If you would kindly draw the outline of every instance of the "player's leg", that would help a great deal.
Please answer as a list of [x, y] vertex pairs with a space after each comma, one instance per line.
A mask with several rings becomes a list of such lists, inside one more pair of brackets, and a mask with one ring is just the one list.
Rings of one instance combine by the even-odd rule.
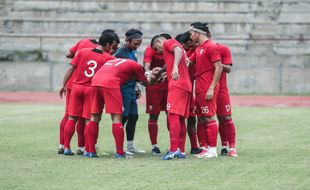
[[[97, 154], [96, 147], [99, 131], [99, 123], [101, 119], [101, 116], [104, 105], [104, 101], [102, 89], [101, 87], [91, 87], [90, 90], [90, 100], [89, 104], [91, 109], [90, 108], [91, 117], [90, 115], [90, 120], [85, 127], [84, 131], [85, 141], [85, 149], [84, 156], [91, 157], [98, 157]], [[89, 113], [85, 113], [84, 117], [86, 118]]]
[[187, 130], [190, 141], [191, 146], [191, 150], [190, 153], [192, 154], [196, 154], [200, 153], [201, 149], [199, 148], [197, 135], [196, 124], [196, 110], [195, 99], [193, 95], [191, 95], [190, 101], [189, 112], [189, 116], [187, 120]]
[[152, 147], [151, 151], [153, 155], [158, 155], [161, 153], [158, 144], [157, 140], [158, 136], [158, 118], [161, 110], [166, 110], [167, 101], [167, 97], [166, 93], [161, 91], [159, 92], [154, 91], [146, 89], [146, 111], [149, 115], [148, 126], [148, 130], [151, 143]]
[[78, 146], [77, 155], [83, 155], [85, 146], [84, 127], [85, 129], [85, 119], [83, 117], [79, 117], [76, 125], [76, 129], [78, 140]]
[[159, 114], [149, 114], [148, 126], [148, 130], [151, 143], [152, 147], [152, 151], [151, 151], [153, 155], [159, 155], [161, 153], [159, 147], [157, 143], [158, 131], [158, 126], [157, 122], [158, 120]]
[[222, 116], [220, 120], [220, 121], [222, 124], [225, 131], [224, 131], [228, 141], [229, 149], [228, 155], [232, 157], [237, 157], [236, 144], [236, 131], [234, 123], [231, 116]]
[[66, 123], [68, 119], [68, 115], [66, 111], [65, 114], [60, 124], [59, 129], [59, 141], [58, 154], [63, 154], [64, 152], [64, 130]]
[[79, 117], [69, 116], [64, 129], [64, 155], [73, 155], [73, 152], [71, 151], [70, 144], [71, 140], [75, 130], [75, 125], [78, 118]]
[[137, 103], [136, 98], [135, 98], [131, 100], [128, 119], [126, 126], [127, 144], [127, 149], [126, 153], [145, 153], [145, 151], [140, 149], [135, 146], [134, 142], [134, 138], [135, 134], [136, 124], [138, 120], [138, 107]]
[[207, 151], [202, 151], [199, 155], [198, 153], [197, 157], [202, 158], [212, 158], [217, 157], [217, 153], [216, 148], [217, 142], [218, 126], [214, 116], [215, 116], [216, 112], [216, 98], [217, 92], [215, 89], [214, 97], [212, 100], [206, 101], [205, 98], [205, 92], [200, 93], [196, 93], [197, 102], [199, 107], [198, 108], [198, 113], [200, 117], [200, 121], [202, 125], [203, 124], [205, 131], [208, 147]]
[[60, 143], [58, 150], [58, 154], [63, 154], [64, 152], [64, 129], [69, 116], [67, 112], [70, 97], [71, 89], [67, 88], [69, 89], [67, 89], [66, 98], [65, 113], [63, 119], [61, 121], [59, 128], [59, 145]]
[[[222, 149], [221, 153], [225, 153], [233, 157], [237, 157], [236, 149], [235, 144], [235, 137], [236, 135], [235, 126], [231, 116], [232, 115], [232, 111], [231, 107], [230, 98], [228, 91], [224, 91], [217, 99], [217, 103], [218, 107], [217, 108], [217, 112], [219, 123], [219, 130], [221, 137], [221, 139], [223, 135], [224, 141], [224, 145], [222, 140], [222, 146], [225, 145]], [[230, 151], [228, 152], [227, 150], [229, 144]]]

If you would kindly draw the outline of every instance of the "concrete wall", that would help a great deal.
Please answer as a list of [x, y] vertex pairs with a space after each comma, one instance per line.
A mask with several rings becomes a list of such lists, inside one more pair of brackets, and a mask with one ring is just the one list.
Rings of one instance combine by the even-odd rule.
[[230, 91], [234, 93], [294, 93], [301, 94], [310, 92], [310, 19], [310, 2], [306, 0], [293, 1], [289, 0], [264, 0], [260, 1], [242, 0], [203, 0], [199, 1], [171, 0], [167, 1], [161, 0], [128, 0], [107, 0], [103, 1], [95, 0], [88, 1], [66, 0], [0, 0], [0, 90], [31, 90], [36, 91], [57, 90], [61, 84], [62, 76], [69, 60], [64, 57], [64, 52], [73, 44], [83, 37], [97, 37], [103, 29], [114, 28], [122, 38], [126, 30], [132, 27], [140, 29], [144, 32], [145, 39], [140, 49], [140, 62], [143, 55], [143, 51], [153, 35], [164, 32], [175, 35], [186, 30], [191, 23], [196, 21], [209, 22], [213, 37], [216, 41], [229, 45], [232, 51], [234, 64], [233, 71], [229, 76], [229, 83]]

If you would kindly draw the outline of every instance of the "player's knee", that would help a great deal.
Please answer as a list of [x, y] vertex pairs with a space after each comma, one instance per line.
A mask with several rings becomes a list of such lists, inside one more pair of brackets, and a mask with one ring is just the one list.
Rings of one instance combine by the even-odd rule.
[[188, 120], [188, 125], [195, 124], [197, 120], [196, 121], [196, 117], [189, 117]]
[[218, 116], [218, 119], [220, 123], [224, 123], [231, 120], [233, 118], [229, 115], [227, 116]]
[[215, 120], [215, 117], [213, 116], [208, 116], [210, 117], [206, 117], [206, 122], [209, 122]]
[[156, 121], [157, 122], [159, 115], [155, 114], [150, 114], [149, 119], [149, 120]]
[[78, 119], [78, 117], [74, 116], [70, 116], [69, 115], [68, 120], [74, 120], [76, 122]]
[[130, 122], [137, 122], [137, 121], [139, 117], [138, 115], [129, 115], [128, 119], [132, 121]]

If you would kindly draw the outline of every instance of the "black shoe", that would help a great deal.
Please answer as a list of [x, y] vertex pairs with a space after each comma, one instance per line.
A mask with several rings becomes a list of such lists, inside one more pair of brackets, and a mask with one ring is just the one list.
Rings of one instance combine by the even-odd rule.
[[227, 148], [223, 148], [222, 150], [221, 148], [221, 155], [223, 156], [227, 156], [228, 155], [228, 151]]
[[58, 148], [58, 154], [64, 154], [64, 148]]
[[152, 150], [152, 154], [155, 155], [159, 155], [161, 153], [159, 148], [158, 147], [154, 147]]
[[191, 148], [190, 154], [198, 154], [202, 151], [201, 150], [200, 148]]
[[79, 148], [76, 153], [78, 155], [84, 155], [84, 151], [80, 150]]

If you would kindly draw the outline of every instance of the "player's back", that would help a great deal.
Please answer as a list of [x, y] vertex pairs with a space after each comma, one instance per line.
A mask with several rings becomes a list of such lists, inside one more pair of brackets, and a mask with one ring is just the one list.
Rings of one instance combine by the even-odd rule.
[[108, 61], [112, 59], [114, 59], [115, 58], [108, 53], [98, 49], [86, 48], [84, 48], [77, 53], [75, 57], [72, 61], [71, 64], [75, 66], [76, 66], [76, 76], [74, 82], [74, 83], [82, 85], [90, 86], [92, 78], [97, 71]]
[[147, 47], [144, 54], [144, 63], [149, 62], [147, 63], [151, 63], [151, 68], [149, 69], [152, 69], [156, 67], [163, 67], [165, 63], [164, 64], [164, 60], [163, 55], [158, 54], [151, 46], [147, 46]]
[[81, 40], [73, 46], [70, 48], [70, 52], [74, 54], [75, 54], [82, 49], [87, 48], [96, 48], [98, 44], [98, 42], [94, 39], [83, 39]]
[[99, 70], [95, 75], [92, 82], [92, 86], [100, 86], [108, 88], [120, 88], [120, 85], [124, 84], [126, 81], [131, 80], [136, 80], [141, 81], [146, 80], [145, 76], [144, 75], [143, 67], [136, 62], [136, 61], [128, 59], [115, 59], [108, 62], [104, 65]]

